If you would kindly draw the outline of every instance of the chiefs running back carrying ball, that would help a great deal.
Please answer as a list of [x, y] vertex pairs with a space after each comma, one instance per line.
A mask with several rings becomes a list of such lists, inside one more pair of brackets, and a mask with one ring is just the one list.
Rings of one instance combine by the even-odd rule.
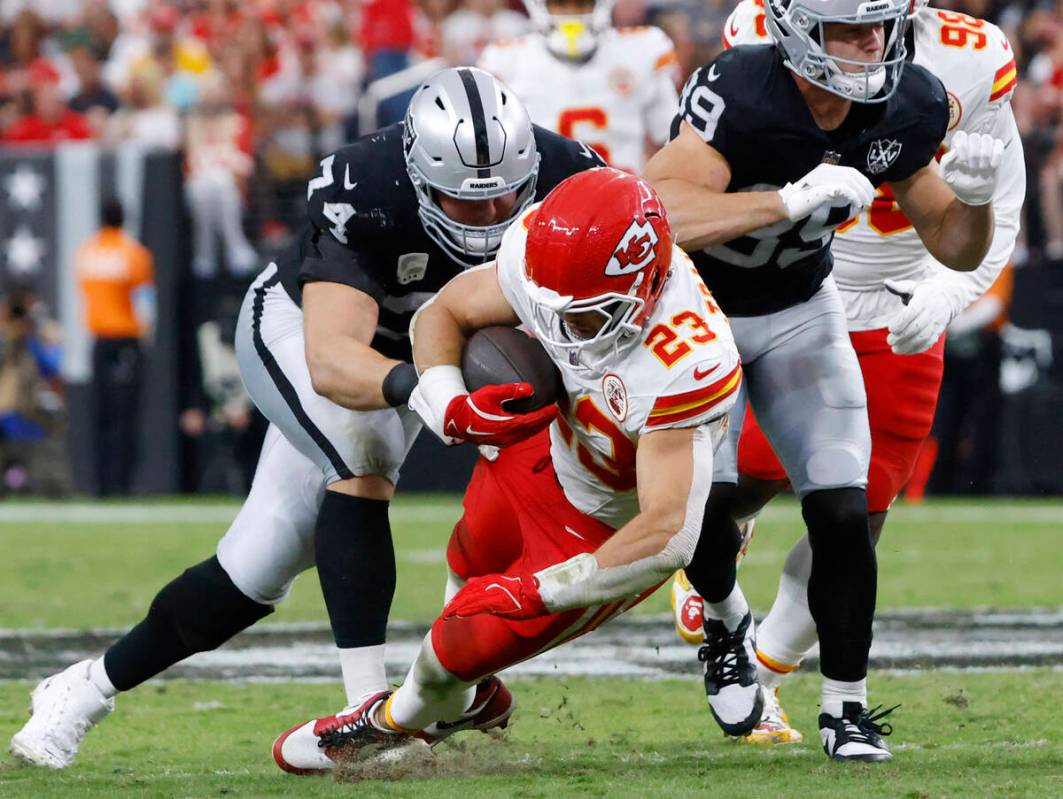
[[[943, 150], [973, 134], [989, 134], [1005, 143], [999, 177], [991, 196], [996, 228], [988, 253], [976, 271], [960, 272], [944, 269], [934, 260], [886, 184], [880, 187], [871, 208], [840, 226], [831, 247], [835, 277], [866, 388], [872, 444], [867, 493], [872, 538], [878, 540], [890, 506], [908, 480], [921, 447], [930, 431], [942, 378], [945, 327], [993, 284], [1011, 255], [1018, 234], [1025, 191], [1025, 168], [1022, 145], [1010, 103], [1017, 79], [1015, 56], [1003, 31], [988, 22], [962, 14], [926, 7], [926, 0], [915, 1], [905, 44], [912, 62], [926, 68], [942, 81], [948, 97], [950, 115]], [[802, 536], [787, 558], [773, 609], [757, 630], [757, 666], [759, 681], [765, 688], [763, 717], [746, 741], [769, 744], [801, 741], [801, 734], [791, 727], [774, 691], [816, 641], [816, 629], [808, 608], [807, 589], [812, 555], [807, 538]], [[787, 485], [787, 475], [752, 414], [747, 413], [738, 451], [739, 479], [769, 497]], [[770, 43], [763, 0], [742, 0], [725, 26], [725, 46]], [[677, 628], [684, 639], [696, 643], [701, 636], [701, 599], [680, 572], [673, 591]]]
[[[638, 603], [693, 554], [711, 481], [713, 454], [741, 381], [741, 367], [728, 324], [688, 259], [674, 244], [661, 202], [646, 182], [614, 169], [596, 169], [568, 179], [506, 231], [495, 265], [472, 269], [453, 279], [416, 317], [412, 328], [415, 361], [422, 378], [410, 402], [429, 428], [449, 444], [462, 440], [504, 447], [496, 461], [480, 460], [466, 494], [464, 515], [454, 528], [448, 549], [448, 604], [431, 629], [401, 689], [381, 692], [325, 728], [311, 721], [282, 735], [273, 749], [277, 761], [289, 770], [327, 768], [331, 758], [423, 741], [432, 744], [459, 730], [486, 729], [506, 724], [514, 702], [495, 673], [591, 630]], [[495, 387], [468, 394], [458, 365], [465, 341], [477, 328], [524, 324], [538, 337], [562, 373], [565, 393], [558, 416], [514, 415], [481, 396]]]

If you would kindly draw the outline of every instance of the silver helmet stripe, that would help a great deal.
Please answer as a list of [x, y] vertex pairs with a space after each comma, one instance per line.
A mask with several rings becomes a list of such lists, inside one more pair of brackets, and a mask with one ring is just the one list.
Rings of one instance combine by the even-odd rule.
[[473, 74], [470, 69], [465, 68], [457, 70], [467, 95], [473, 127], [476, 156], [477, 178], [487, 178], [491, 176], [490, 164], [492, 163], [486, 120], [482, 99]]

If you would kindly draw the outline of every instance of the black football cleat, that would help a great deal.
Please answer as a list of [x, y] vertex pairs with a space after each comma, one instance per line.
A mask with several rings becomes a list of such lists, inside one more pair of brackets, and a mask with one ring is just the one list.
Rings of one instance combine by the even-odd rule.
[[857, 702], [844, 702], [842, 716], [838, 717], [822, 712], [819, 717], [820, 734], [825, 753], [832, 759], [838, 761], [887, 762], [893, 758], [882, 737], [892, 735], [893, 728], [889, 722], [882, 724], [877, 723], [900, 705], [881, 711], [881, 705], [869, 710]]
[[714, 718], [728, 736], [743, 736], [751, 732], [761, 720], [763, 701], [757, 678], [755, 663], [754, 626], [751, 613], [747, 613], [735, 631], [731, 633], [721, 621], [705, 619], [704, 623], [705, 643], [699, 650], [698, 657], [705, 665], [704, 683], [710, 709]]

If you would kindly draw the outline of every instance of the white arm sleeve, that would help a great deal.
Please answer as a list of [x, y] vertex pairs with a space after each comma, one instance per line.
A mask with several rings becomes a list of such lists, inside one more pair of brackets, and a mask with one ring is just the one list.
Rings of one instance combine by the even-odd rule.
[[999, 173], [1000, 177], [992, 201], [995, 223], [994, 235], [984, 262], [972, 272], [954, 272], [935, 261], [933, 282], [938, 283], [952, 306], [954, 316], [958, 314], [986, 291], [995, 281], [1010, 259], [1020, 230], [1021, 213], [1026, 191], [1025, 161], [1021, 139], [1010, 105], [1001, 110], [992, 134], [1006, 143]]
[[665, 579], [677, 569], [684, 567], [690, 562], [700, 535], [704, 509], [712, 482], [713, 450], [712, 425], [720, 425], [719, 421], [696, 428], [693, 437], [694, 460], [691, 486], [688, 494], [683, 525], [657, 554], [623, 565], [601, 568], [593, 554], [585, 553], [537, 572], [540, 594], [548, 610], [555, 612], [574, 608], [587, 607], [634, 596]]

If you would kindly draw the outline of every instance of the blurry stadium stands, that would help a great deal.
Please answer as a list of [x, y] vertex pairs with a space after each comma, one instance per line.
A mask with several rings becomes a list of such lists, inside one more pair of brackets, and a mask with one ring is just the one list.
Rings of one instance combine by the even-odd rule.
[[[417, 81], [446, 63], [469, 62], [491, 36], [514, 35], [526, 26], [521, 3], [500, 0], [130, 0], [0, 0], [0, 289], [33, 285], [65, 332], [62, 375], [68, 387], [70, 460], [79, 489], [93, 485], [91, 439], [86, 430], [87, 343], [82, 336], [76, 295], [70, 291], [70, 253], [94, 228], [99, 198], [111, 193], [122, 198], [129, 213], [127, 227], [154, 252], [159, 290], [159, 333], [149, 354], [138, 492], [243, 491], [262, 421], [241, 405], [240, 388], [225, 371], [227, 339], [242, 290], [268, 257], [289, 240], [302, 219], [306, 183], [321, 156], [351, 138], [398, 119]], [[987, 18], [1006, 29], [1018, 57], [1022, 81], [1013, 102], [1027, 152], [1029, 177], [1024, 236], [1017, 255], [1011, 321], [984, 334], [999, 351], [1001, 396], [994, 432], [997, 445], [982, 491], [1063, 492], [1063, 474], [1057, 457], [1063, 397], [1063, 3], [998, 0], [945, 0], [936, 5]], [[617, 24], [657, 23], [673, 37], [685, 73], [714, 55], [733, 0], [617, 0]], [[459, 488], [463, 471], [428, 467], [415, 451], [404, 472], [406, 488]]]

